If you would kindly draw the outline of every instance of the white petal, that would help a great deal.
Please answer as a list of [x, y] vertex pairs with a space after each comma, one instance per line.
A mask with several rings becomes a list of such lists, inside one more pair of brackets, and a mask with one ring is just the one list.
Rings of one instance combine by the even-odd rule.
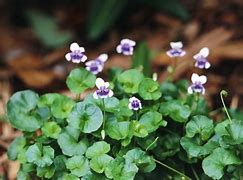
[[103, 62], [104, 62], [108, 59], [108, 55], [106, 54], [102, 54], [100, 55], [99, 55], [97, 59], [98, 59]]
[[93, 94], [93, 96], [95, 99], [99, 99], [99, 97], [96, 92], [96, 90]]
[[99, 90], [100, 87], [105, 85], [105, 83], [103, 79], [101, 78], [97, 78], [96, 81], [96, 86]]
[[123, 46], [119, 45], [116, 47], [116, 51], [119, 53], [123, 52], [122, 51], [122, 47]]
[[172, 55], [170, 50], [169, 49], [166, 53], [168, 56], [172, 58], [174, 56]]
[[129, 109], [133, 109], [131, 102], [130, 104], [129, 102], [128, 107]]
[[72, 62], [75, 63], [80, 63], [80, 60], [78, 59], [72, 59]]
[[103, 66], [102, 65], [98, 65], [98, 70], [96, 71], [101, 72], [102, 72], [103, 68]]
[[206, 47], [205, 47], [201, 49], [199, 53], [200, 54], [202, 55], [200, 56], [207, 57], [209, 54], [209, 49]]
[[85, 55], [83, 55], [81, 59], [82, 62], [85, 62], [87, 60], [87, 56]]
[[199, 77], [199, 82], [200, 80], [201, 84], [205, 84], [207, 81], [207, 77], [203, 75]]
[[84, 48], [79, 46], [78, 43], [74, 42], [76, 43], [72, 43], [70, 46], [70, 49], [72, 52], [75, 51], [85, 52], [85, 49]]
[[191, 87], [192, 86], [188, 87], [188, 93], [191, 94], [193, 93], [193, 91]]
[[205, 67], [207, 69], [212, 65], [208, 62], [206, 62]]
[[89, 61], [85, 63], [86, 66], [90, 66], [92, 64], [96, 62], [92, 60], [93, 61]]
[[136, 44], [136, 42], [132, 40], [128, 39], [123, 39], [122, 41], [121, 39], [121, 44], [129, 44], [131, 46], [135, 46]]
[[203, 88], [202, 91], [202, 95], [206, 94], [205, 93], [205, 88]]
[[180, 57], [184, 56], [186, 53], [186, 51], [182, 51], [180, 55]]
[[142, 109], [142, 105], [143, 104], [139, 103], [139, 108]]
[[199, 79], [199, 75], [195, 73], [193, 73], [191, 77], [191, 81], [194, 83], [200, 81]]
[[71, 56], [70, 53], [67, 53], [65, 56], [66, 60], [69, 61], [71, 60]]
[[172, 49], [181, 49], [183, 46], [182, 42], [178, 41], [180, 42], [171, 42], [170, 45]]
[[130, 99], [129, 97], [129, 102], [134, 102], [132, 101], [136, 100], [138, 99], [136, 97], [131, 97]]
[[86, 66], [86, 70], [90, 71], [90, 67], [88, 66]]
[[112, 97], [114, 93], [113, 92], [112, 90], [109, 90], [109, 92], [108, 96], [111, 97]]
[[109, 86], [109, 82], [104, 82], [104, 85], [107, 89]]

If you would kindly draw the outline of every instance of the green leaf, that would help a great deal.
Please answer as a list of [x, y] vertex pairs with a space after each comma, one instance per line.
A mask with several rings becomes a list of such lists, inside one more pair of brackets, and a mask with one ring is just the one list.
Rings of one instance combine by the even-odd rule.
[[193, 119], [189, 121], [186, 126], [186, 136], [190, 138], [194, 137], [197, 134], [199, 134], [201, 139], [204, 141], [208, 139], [212, 134], [214, 130], [214, 128], [213, 121], [207, 117], [205, 116], [199, 115], [191, 117]]
[[48, 106], [46, 107], [51, 107], [52, 103], [53, 105], [54, 100], [58, 98], [60, 95], [61, 94], [55, 93], [48, 93], [46, 94], [45, 94], [41, 96], [40, 97], [38, 101], [38, 107], [44, 107]]
[[104, 174], [100, 174], [93, 172], [91, 173], [90, 171], [90, 173], [81, 178], [81, 180], [109, 180]]
[[18, 156], [18, 155], [22, 149], [23, 149], [26, 144], [26, 140], [25, 137], [17, 137], [10, 145], [8, 148], [7, 154], [9, 159], [12, 160], [16, 160]]
[[[87, 29], [87, 35], [88, 39], [93, 40], [97, 39], [99, 37], [109, 29], [116, 21], [119, 17], [125, 7], [127, 0], [119, 1], [121, 0], [103, 0], [102, 2], [98, 0], [92, 0], [91, 6], [89, 10], [88, 16]], [[112, 12], [112, 16], [111, 16], [109, 12]]]
[[162, 115], [159, 113], [155, 111], [150, 111], [142, 115], [139, 121], [139, 123], [145, 126], [148, 132], [149, 133], [150, 133], [156, 130], [161, 126], [165, 127], [167, 124], [167, 122], [162, 119]]
[[50, 137], [56, 139], [57, 139], [58, 136], [61, 131], [61, 127], [55, 122], [46, 122], [42, 128], [41, 129], [44, 135], [48, 137]]
[[220, 136], [225, 136], [229, 135], [228, 130], [227, 132], [226, 127], [229, 123], [230, 125], [230, 120], [227, 120], [223, 121], [217, 124], [215, 128], [215, 133]]
[[190, 138], [186, 137], [182, 137], [180, 142], [182, 146], [185, 150], [189, 156], [189, 158], [194, 157], [198, 157], [207, 155], [211, 153], [215, 148], [219, 147], [219, 145], [217, 141], [212, 138], [207, 143], [203, 145], [201, 141], [198, 137]]
[[122, 84], [123, 89], [126, 93], [133, 94], [137, 93], [138, 91], [138, 87], [140, 83], [143, 79], [144, 78], [142, 73], [139, 71], [135, 69], [129, 69], [131, 70], [127, 70], [122, 73], [118, 75], [118, 82]]
[[242, 144], [243, 142], [243, 121], [241, 120], [233, 120], [231, 124], [230, 122], [226, 127], [227, 130], [231, 138], [230, 138], [229, 142], [233, 144]]
[[38, 167], [42, 167], [49, 166], [53, 163], [54, 155], [54, 149], [49, 146], [43, 146], [40, 144], [36, 144], [29, 146], [29, 147], [26, 152], [27, 161], [31, 163], [33, 163], [37, 165]]
[[63, 46], [68, 43], [71, 39], [72, 38], [72, 34], [68, 31], [60, 31], [58, 25], [53, 18], [47, 15], [40, 12], [34, 11], [28, 11], [27, 14], [27, 16], [36, 35], [44, 45], [45, 45], [52, 48], [56, 48], [62, 46]]
[[212, 154], [211, 154], [203, 160], [202, 165], [204, 172], [210, 177], [214, 179], [220, 179], [224, 174], [224, 169], [226, 166], [235, 164], [237, 165], [241, 164], [241, 162], [240, 160], [233, 151], [224, 149], [225, 148], [218, 148], [214, 150]]
[[91, 170], [92, 168], [95, 172], [99, 173], [103, 173], [105, 169], [108, 165], [109, 164], [110, 164], [113, 159], [112, 157], [106, 154], [101, 155], [97, 156], [96, 156], [91, 159], [90, 164]]
[[131, 132], [132, 131], [134, 136], [139, 137], [146, 137], [148, 135], [148, 131], [147, 131], [146, 127], [139, 122], [135, 120], [131, 121], [131, 124], [129, 125], [133, 126], [130, 128], [132, 128]]
[[119, 115], [122, 116], [129, 117], [133, 115], [133, 111], [132, 110], [128, 108], [129, 100], [124, 98], [125, 99], [120, 100], [119, 107], [120, 108]]
[[150, 59], [152, 58], [152, 54], [146, 43], [147, 42], [143, 42], [139, 43], [135, 50], [133, 55], [132, 58], [132, 68], [142, 68], [144, 75], [149, 76], [151, 75], [151, 64]]
[[114, 159], [107, 167], [105, 170], [105, 174], [108, 178], [112, 179], [123, 180], [133, 180], [135, 176], [138, 171], [138, 170], [137, 166], [133, 163], [127, 164], [129, 163], [125, 163], [125, 159], [121, 157], [117, 157], [119, 158]]
[[161, 104], [160, 107], [160, 111], [164, 116], [168, 116], [174, 120], [174, 121], [182, 123], [187, 121], [191, 113], [191, 112], [188, 106], [184, 105], [179, 101], [175, 100], [171, 100], [173, 101], [166, 102]]
[[172, 82], [166, 81], [164, 82], [160, 85], [160, 91], [161, 91], [163, 96], [166, 100], [170, 100], [174, 98], [177, 98], [179, 93], [178, 90], [178, 89]]
[[67, 174], [65, 173], [62, 178], [61, 180], [80, 180], [80, 178], [72, 174]]
[[58, 95], [54, 100], [52, 105], [51, 108], [51, 112], [54, 117], [63, 119], [68, 117], [68, 116], [75, 104], [75, 102], [70, 98], [63, 95]]
[[[77, 155], [81, 155], [85, 153], [87, 149], [88, 143], [86, 139], [83, 139], [79, 140], [78, 137], [74, 137], [71, 133], [66, 130], [65, 131], [61, 133], [58, 137], [57, 141], [63, 153], [64, 154], [70, 156]], [[74, 131], [76, 131], [75, 128]]]
[[35, 110], [36, 108], [39, 97], [35, 92], [28, 90], [24, 90], [26, 91], [20, 91], [15, 93], [10, 99], [7, 104], [7, 114], [11, 124], [16, 128], [23, 131], [32, 132], [40, 128], [43, 123], [42, 119], [40, 117]]
[[69, 169], [73, 175], [80, 177], [86, 175], [90, 170], [89, 163], [88, 159], [87, 159], [83, 156], [79, 155], [81, 156], [74, 156], [70, 158], [66, 161], [66, 165], [67, 169]]
[[69, 89], [74, 93], [79, 94], [90, 88], [93, 88], [95, 85], [96, 78], [95, 75], [83, 68], [76, 68], [71, 71], [67, 78], [66, 83]]
[[161, 96], [160, 87], [158, 83], [158, 82], [155, 81], [150, 78], [146, 78], [142, 80], [139, 85], [138, 90], [139, 95], [145, 100], [156, 100], [160, 98]]
[[54, 162], [55, 163], [53, 163], [55, 167], [55, 171], [59, 171], [63, 172], [66, 171], [66, 165], [65, 164], [67, 159], [66, 156], [62, 155], [59, 155], [55, 157]]
[[107, 128], [105, 128], [108, 135], [109, 136], [113, 139], [119, 140], [124, 139], [128, 136], [130, 128], [130, 122], [126, 121], [119, 122], [115, 119], [111, 119], [111, 117], [108, 122], [107, 120], [106, 127]]
[[83, 102], [80, 102], [76, 104], [76, 105], [73, 109], [68, 118], [68, 122], [71, 127], [78, 128], [83, 132], [86, 133], [90, 133], [95, 131], [99, 129], [101, 126], [103, 122], [103, 116], [102, 112], [99, 107], [96, 106], [92, 104], [87, 104]]
[[54, 175], [55, 171], [55, 167], [53, 166], [49, 166], [45, 167], [37, 167], [37, 176], [39, 177], [43, 177], [49, 179]]
[[105, 154], [110, 151], [110, 144], [106, 143], [108, 142], [103, 141], [99, 141], [97, 142], [96, 142], [91, 146], [87, 149], [86, 153], [86, 157], [89, 158], [93, 158], [97, 156], [101, 156], [101, 155]]

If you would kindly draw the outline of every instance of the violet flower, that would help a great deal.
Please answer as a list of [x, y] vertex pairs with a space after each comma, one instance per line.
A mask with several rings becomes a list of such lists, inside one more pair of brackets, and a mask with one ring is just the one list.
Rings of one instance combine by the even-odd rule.
[[201, 69], [205, 68], [206, 69], [207, 69], [211, 66], [207, 59], [206, 58], [208, 57], [209, 53], [209, 49], [206, 47], [205, 47], [201, 49], [199, 53], [193, 56], [194, 59], [196, 60], [195, 67], [197, 67]]
[[82, 47], [81, 47], [76, 43], [72, 43], [70, 46], [70, 48], [71, 52], [67, 53], [65, 56], [66, 60], [69, 61], [73, 61], [71, 62], [76, 63], [85, 62], [87, 60], [87, 56], [83, 54], [85, 51], [86, 50]]
[[134, 46], [136, 45], [136, 42], [132, 40], [128, 39], [124, 39], [122, 40], [121, 41], [119, 45], [118, 45], [116, 49], [118, 53], [122, 53], [124, 55], [132, 55], [134, 50]]
[[181, 57], [185, 55], [187, 53], [182, 49], [183, 45], [182, 42], [172, 42], [170, 43], [171, 49], [166, 52], [167, 55], [172, 58], [175, 57]]
[[193, 73], [191, 77], [192, 84], [188, 87], [188, 93], [190, 94], [194, 93], [194, 92], [203, 94], [204, 96], [205, 92], [205, 89], [203, 85], [207, 82], [207, 77], [203, 75], [201, 76], [200, 76], [197, 74]]
[[129, 109], [135, 110], [136, 111], [140, 109], [142, 109], [142, 105], [140, 100], [135, 97], [131, 97], [129, 100], [129, 104], [128, 105]]
[[108, 59], [108, 55], [106, 54], [102, 54], [100, 55], [94, 60], [89, 61], [85, 63], [86, 67], [86, 69], [96, 75], [97, 74], [103, 70], [105, 61]]
[[97, 78], [96, 81], [96, 86], [98, 89], [94, 92], [93, 97], [96, 99], [103, 98], [112, 97], [114, 93], [113, 92], [113, 91], [108, 88], [109, 86], [109, 82], [105, 82], [102, 78]]

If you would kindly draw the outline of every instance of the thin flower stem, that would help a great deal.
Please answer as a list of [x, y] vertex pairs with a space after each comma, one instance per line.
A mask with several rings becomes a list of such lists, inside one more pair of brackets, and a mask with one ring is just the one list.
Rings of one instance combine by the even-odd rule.
[[138, 109], [135, 113], [135, 117], [138, 122]]
[[155, 137], [157, 138], [146, 148], [146, 151], [154, 144], [156, 143], [159, 137]]
[[105, 108], [105, 104], [104, 99], [102, 99], [103, 113], [103, 123], [102, 127], [101, 136], [104, 141], [105, 137], [105, 129], [104, 131], [105, 127], [106, 115]]
[[191, 180], [191, 178], [179, 171], [165, 164], [160, 161], [153, 158], [154, 161], [159, 164], [174, 172], [180, 175], [186, 179], [187, 180]]
[[191, 166], [192, 170], [193, 173], [196, 179], [196, 180], [200, 180], [200, 179], [197, 174], [194, 168], [192, 167], [194, 166]]
[[229, 114], [226, 106], [224, 101], [223, 96], [227, 97], [226, 96], [229, 94], [224, 90], [223, 89], [220, 93], [221, 103], [222, 101], [223, 106], [227, 116], [231, 123], [232, 123], [232, 120]]

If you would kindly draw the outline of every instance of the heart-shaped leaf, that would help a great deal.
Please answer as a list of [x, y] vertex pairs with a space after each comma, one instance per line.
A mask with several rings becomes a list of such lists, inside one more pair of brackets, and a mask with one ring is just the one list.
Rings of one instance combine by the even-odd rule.
[[139, 95], [145, 100], [156, 100], [160, 98], [161, 96], [160, 86], [159, 86], [158, 82], [157, 82], [150, 78], [146, 78], [142, 80], [139, 85], [138, 90]]
[[99, 173], [103, 173], [105, 169], [108, 165], [109, 164], [110, 164], [113, 159], [112, 157], [106, 154], [102, 154], [104, 155], [96, 156], [95, 157], [91, 159], [90, 164], [91, 170], [92, 168], [95, 172]]
[[105, 154], [110, 151], [110, 146], [107, 142], [103, 141], [100, 141], [96, 142], [91, 146], [87, 149], [86, 153], [86, 157], [89, 158], [93, 158], [97, 156], [101, 156], [101, 155]]
[[66, 165], [67, 169], [69, 169], [73, 175], [80, 177], [86, 175], [90, 170], [88, 158], [87, 160], [84, 156], [80, 155], [78, 156], [74, 156], [68, 159], [67, 158]]

